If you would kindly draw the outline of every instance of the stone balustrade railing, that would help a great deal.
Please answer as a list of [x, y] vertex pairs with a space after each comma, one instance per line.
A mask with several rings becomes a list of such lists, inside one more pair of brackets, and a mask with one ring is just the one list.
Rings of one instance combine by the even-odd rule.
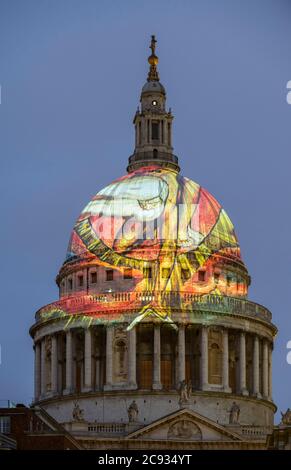
[[89, 424], [88, 427], [88, 432], [92, 433], [101, 434], [123, 434], [125, 431], [126, 424], [124, 423], [101, 423], [97, 424]]
[[36, 312], [36, 321], [38, 322], [46, 319], [60, 316], [60, 313], [66, 314], [75, 313], [86, 314], [93, 313], [95, 309], [99, 312], [105, 312], [111, 309], [126, 310], [136, 309], [148, 304], [168, 308], [180, 309], [186, 311], [204, 311], [216, 313], [227, 313], [255, 317], [271, 323], [271, 312], [266, 308], [258, 304], [243, 298], [209, 294], [210, 295], [200, 295], [187, 292], [166, 292], [150, 291], [148, 292], [109, 292], [92, 295], [78, 295], [66, 297], [47, 305]]

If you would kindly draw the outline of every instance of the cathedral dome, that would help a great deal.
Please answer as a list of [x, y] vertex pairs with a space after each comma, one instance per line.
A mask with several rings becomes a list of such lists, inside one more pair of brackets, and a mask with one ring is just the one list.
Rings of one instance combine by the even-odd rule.
[[[109, 184], [95, 195], [82, 211], [74, 226], [65, 260], [56, 278], [60, 298], [36, 311], [36, 320], [30, 331], [34, 340], [35, 358], [35, 401], [65, 427], [86, 448], [114, 448], [117, 440], [121, 448], [152, 448], [157, 441], [162, 449], [190, 446], [207, 447], [210, 441], [219, 449], [222, 444], [250, 447], [255, 442], [261, 449], [270, 429], [275, 408], [272, 402], [271, 377], [271, 360], [275, 328], [271, 321], [271, 314], [266, 308], [246, 299], [250, 278], [241, 258], [239, 245], [233, 225], [225, 211], [213, 196], [198, 184], [180, 174], [179, 157], [173, 154], [172, 129], [174, 116], [167, 106], [165, 89], [160, 85], [155, 51], [156, 39], [152, 36], [148, 80], [141, 94], [140, 105], [133, 118], [135, 136], [134, 151], [130, 156], [126, 174]], [[193, 419], [192, 424], [183, 417], [185, 413]]]
[[[245, 271], [240, 255], [240, 249], [233, 225], [225, 211], [212, 195], [198, 184], [174, 171], [158, 166], [146, 166], [132, 172], [116, 180], [97, 193], [83, 210], [73, 229], [64, 265], [89, 261], [104, 269], [111, 268], [121, 274], [131, 269], [134, 282], [131, 288], [135, 291], [167, 291], [201, 293], [217, 293], [228, 288], [228, 295], [235, 289], [236, 295], [238, 282], [246, 283], [244, 279], [237, 280], [237, 270], [239, 266]], [[119, 284], [119, 289], [128, 288], [125, 283]], [[241, 287], [241, 294], [245, 294], [245, 288]], [[237, 267], [235, 276], [233, 266]]]

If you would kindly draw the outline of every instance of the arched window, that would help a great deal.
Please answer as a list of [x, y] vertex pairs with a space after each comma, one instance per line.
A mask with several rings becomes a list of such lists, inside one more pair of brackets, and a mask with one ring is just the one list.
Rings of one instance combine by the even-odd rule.
[[126, 345], [124, 341], [122, 340], [118, 340], [115, 344], [115, 375], [116, 381], [121, 382], [125, 381], [127, 377], [126, 366]]
[[153, 149], [153, 158], [156, 159], [158, 158], [158, 150], [157, 149]]

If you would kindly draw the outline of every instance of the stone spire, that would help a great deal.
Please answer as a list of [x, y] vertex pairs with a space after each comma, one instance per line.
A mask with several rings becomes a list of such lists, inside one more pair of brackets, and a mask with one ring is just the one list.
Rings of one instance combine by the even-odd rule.
[[141, 109], [137, 109], [133, 122], [135, 127], [135, 147], [134, 152], [129, 159], [128, 171], [132, 171], [140, 167], [157, 165], [173, 169], [179, 172], [178, 158], [173, 154], [172, 139], [172, 126], [173, 116], [170, 109], [166, 111], [166, 92], [164, 86], [160, 83], [157, 69], [157, 65], [159, 60], [156, 54], [156, 39], [152, 34], [150, 48], [152, 53], [148, 58], [150, 68], [146, 82], [142, 89], [140, 100], [141, 105]]

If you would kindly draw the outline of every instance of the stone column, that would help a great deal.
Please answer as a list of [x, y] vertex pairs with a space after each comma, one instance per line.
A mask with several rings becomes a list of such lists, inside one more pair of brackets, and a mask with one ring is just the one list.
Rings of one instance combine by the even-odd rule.
[[90, 328], [86, 328], [85, 331], [84, 352], [84, 392], [91, 391], [92, 389], [92, 329]]
[[66, 389], [64, 390], [64, 394], [68, 394], [72, 393], [73, 389], [73, 336], [72, 331], [70, 328], [66, 333]]
[[45, 337], [43, 337], [41, 341], [41, 396], [42, 398], [45, 396], [46, 392], [46, 358], [45, 341]]
[[179, 326], [178, 335], [178, 380], [179, 384], [183, 381], [184, 381], [186, 377], [185, 374], [185, 325], [180, 324]]
[[268, 398], [271, 402], [272, 400], [272, 344], [270, 344], [269, 347], [269, 389]]
[[113, 326], [109, 325], [106, 329], [106, 383], [104, 386], [104, 390], [110, 390], [112, 389], [113, 377], [113, 334], [114, 330]]
[[223, 390], [226, 392], [231, 392], [231, 388], [229, 386], [229, 347], [228, 334], [228, 330], [224, 328], [223, 333], [223, 344], [222, 373], [222, 378]]
[[34, 379], [34, 387], [35, 385], [34, 392], [34, 401], [38, 401], [39, 398], [41, 393], [41, 349], [40, 342], [36, 342], [34, 347], [35, 351], [35, 358]]
[[239, 367], [240, 387], [240, 393], [243, 395], [248, 395], [248, 392], [246, 386], [246, 343], [245, 332], [241, 332], [240, 335], [240, 346], [239, 363]]
[[153, 390], [160, 390], [162, 389], [161, 378], [161, 331], [160, 324], [154, 324], [154, 345], [153, 366], [153, 387], [152, 385]]
[[264, 340], [263, 343], [263, 365], [262, 363], [263, 369], [262, 374], [263, 386], [263, 390], [262, 390], [264, 399], [267, 399], [269, 394], [268, 391], [268, 381], [269, 377], [268, 362], [268, 344], [266, 340]]
[[257, 335], [254, 336], [253, 351], [253, 393], [257, 398], [261, 398], [261, 396], [259, 388], [259, 339]]
[[201, 331], [201, 358], [200, 371], [201, 375], [200, 382], [200, 386], [202, 390], [207, 390], [209, 389], [208, 378], [208, 330], [206, 326], [202, 326]]
[[129, 345], [128, 352], [128, 382], [129, 388], [134, 389], [138, 388], [137, 387], [136, 378], [136, 329], [134, 326], [128, 333], [128, 341]]
[[57, 341], [57, 337], [55, 334], [52, 336], [51, 357], [51, 392], [53, 395], [57, 394], [58, 388], [58, 379], [57, 381], [58, 375], [58, 362]]

